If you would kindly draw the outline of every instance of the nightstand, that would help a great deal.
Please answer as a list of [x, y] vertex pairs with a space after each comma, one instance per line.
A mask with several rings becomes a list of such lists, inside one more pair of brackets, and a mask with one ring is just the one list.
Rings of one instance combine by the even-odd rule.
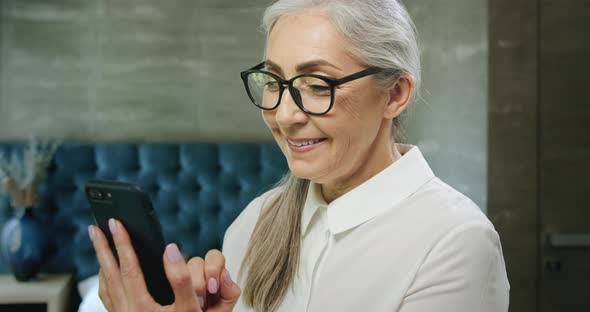
[[70, 293], [71, 274], [41, 274], [35, 279], [25, 282], [18, 282], [12, 275], [6, 274], [0, 274], [0, 311], [20, 311], [35, 311], [58, 312], [64, 312], [68, 306]]

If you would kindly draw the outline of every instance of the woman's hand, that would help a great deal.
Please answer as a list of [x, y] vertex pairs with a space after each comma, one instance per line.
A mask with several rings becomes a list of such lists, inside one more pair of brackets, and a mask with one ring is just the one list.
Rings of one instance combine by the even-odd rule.
[[233, 282], [228, 271], [225, 268], [225, 259], [222, 253], [218, 250], [210, 250], [205, 257], [205, 259], [199, 257], [195, 257], [189, 260], [188, 267], [191, 274], [194, 290], [197, 294], [199, 302], [203, 302], [204, 311], [211, 312], [227, 312], [232, 311], [241, 293], [239, 286]]
[[166, 306], [159, 305], [149, 293], [136, 255], [127, 232], [121, 223], [111, 219], [109, 224], [120, 263], [120, 267], [109, 247], [107, 239], [99, 228], [91, 225], [88, 230], [100, 264], [99, 283], [99, 295], [107, 311], [196, 311], [227, 312], [232, 311], [240, 295], [240, 289], [231, 279], [225, 268], [225, 259], [219, 251], [210, 251], [204, 260], [200, 258], [193, 258], [187, 265], [175, 244], [168, 245], [163, 256], [164, 269], [173, 291], [175, 299], [173, 304]]

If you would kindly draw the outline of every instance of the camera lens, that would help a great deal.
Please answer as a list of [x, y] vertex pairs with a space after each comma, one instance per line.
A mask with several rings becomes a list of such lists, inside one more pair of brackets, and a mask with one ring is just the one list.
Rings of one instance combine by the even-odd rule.
[[96, 190], [90, 190], [89, 193], [90, 197], [94, 199], [101, 199], [103, 198], [103, 194], [100, 191]]

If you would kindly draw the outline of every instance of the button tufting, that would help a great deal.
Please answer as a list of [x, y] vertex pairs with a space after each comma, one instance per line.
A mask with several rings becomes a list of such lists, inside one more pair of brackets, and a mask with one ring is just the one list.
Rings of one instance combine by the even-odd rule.
[[95, 172], [99, 171], [99, 167], [98, 166], [94, 161], [90, 167], [89, 166], [89, 171], [94, 172]]
[[[90, 242], [85, 232], [86, 226], [92, 222], [92, 215], [84, 195], [84, 185], [87, 179], [98, 178], [134, 182], [144, 186], [154, 200], [154, 206], [160, 219], [167, 241], [185, 242], [181, 248], [192, 256], [220, 246], [225, 230], [254, 196], [280, 178], [287, 168], [284, 157], [274, 144], [202, 144], [140, 144], [64, 144], [58, 150], [54, 161], [48, 171], [47, 190], [42, 192], [43, 206], [48, 207], [47, 214], [52, 226], [51, 238], [57, 249], [48, 259], [49, 269], [56, 271], [75, 271], [77, 281], [97, 273], [98, 265]], [[0, 225], [4, 222], [9, 210], [8, 202], [0, 196]], [[5, 151], [11, 144], [0, 144], [0, 150]], [[255, 172], [263, 172], [260, 179]]]

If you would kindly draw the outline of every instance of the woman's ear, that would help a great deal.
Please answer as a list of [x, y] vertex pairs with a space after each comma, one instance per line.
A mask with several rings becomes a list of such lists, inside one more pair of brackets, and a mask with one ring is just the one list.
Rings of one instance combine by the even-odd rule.
[[413, 78], [407, 74], [402, 74], [396, 83], [387, 90], [389, 96], [386, 105], [384, 112], [384, 118], [391, 120], [392, 119], [400, 115], [407, 107], [411, 101], [415, 86]]

